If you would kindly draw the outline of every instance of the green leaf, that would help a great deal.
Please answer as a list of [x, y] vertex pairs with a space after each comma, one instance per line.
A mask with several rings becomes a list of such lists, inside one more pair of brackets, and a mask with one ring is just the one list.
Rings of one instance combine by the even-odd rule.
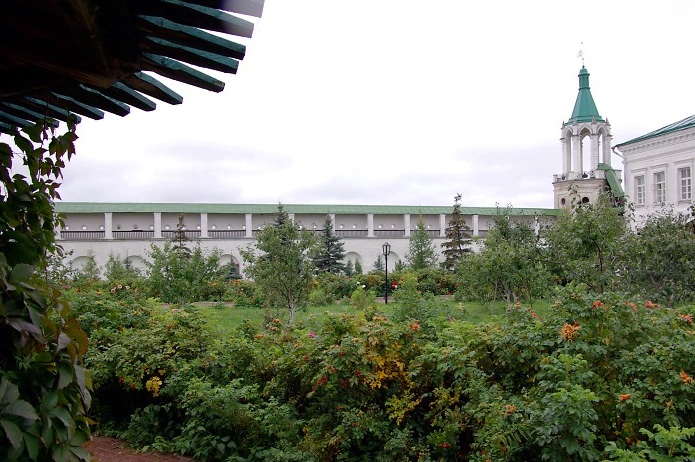
[[9, 420], [5, 419], [0, 419], [0, 426], [3, 428], [8, 439], [14, 448], [18, 448], [21, 446], [23, 439], [23, 435], [21, 430], [16, 424]]
[[14, 284], [17, 284], [21, 282], [28, 283], [36, 270], [34, 266], [22, 263], [20, 263], [15, 266], [10, 274], [9, 281]]
[[15, 401], [19, 399], [19, 394], [18, 387], [14, 384], [9, 381], [4, 375], [0, 381], [0, 402], [6, 403], [10, 403]]
[[9, 318], [7, 321], [8, 324], [18, 331], [21, 332], [25, 331], [28, 332], [38, 339], [43, 339], [43, 334], [39, 328], [33, 324], [20, 318]]
[[45, 394], [42, 402], [41, 407], [43, 411], [47, 412], [56, 407], [58, 403], [58, 399], [59, 397], [57, 392], [52, 391]]
[[58, 364], [58, 389], [63, 389], [69, 385], [73, 380], [74, 376], [72, 366], [63, 361]]
[[65, 332], [61, 332], [59, 335], [58, 339], [57, 350], [55, 351], [60, 351], [67, 347], [67, 346], [72, 340]]
[[78, 457], [79, 460], [86, 461], [90, 460], [90, 455], [86, 449], [80, 446], [70, 446], [70, 450], [74, 455]]
[[26, 401], [21, 400], [17, 400], [4, 407], [1, 413], [3, 415], [13, 415], [21, 417], [30, 420], [37, 420], [38, 416], [35, 410], [31, 404]]
[[37, 437], [24, 433], [24, 442], [29, 456], [32, 461], [36, 461], [38, 458], [39, 449], [40, 447], [39, 440]]
[[55, 407], [47, 414], [51, 417], [55, 417], [59, 419], [63, 423], [66, 428], [70, 428], [72, 423], [72, 418], [68, 410], [64, 408], [60, 407]]

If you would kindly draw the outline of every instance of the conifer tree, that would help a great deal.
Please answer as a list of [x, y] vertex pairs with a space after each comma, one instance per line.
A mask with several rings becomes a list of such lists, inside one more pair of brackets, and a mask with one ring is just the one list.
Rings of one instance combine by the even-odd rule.
[[178, 217], [178, 221], [177, 226], [172, 239], [172, 249], [176, 252], [181, 254], [185, 256], [190, 256], [191, 250], [187, 246], [187, 242], [189, 242], [189, 238], [186, 234], [186, 231], [184, 219], [184, 214], [180, 213]]
[[446, 242], [442, 243], [444, 259], [442, 266], [449, 271], [454, 271], [464, 255], [470, 251], [471, 236], [470, 231], [461, 212], [461, 194], [457, 193], [454, 197], [455, 201], [448, 225], [445, 231]]
[[379, 254], [376, 259], [373, 263], [373, 270], [380, 271], [384, 271], [384, 263], [382, 259], [382, 255], [380, 254]]
[[318, 239], [318, 243], [312, 255], [312, 259], [319, 273], [323, 273], [342, 274], [346, 273], [346, 266], [343, 262], [345, 258], [344, 242], [335, 233], [330, 215], [327, 215], [324, 223], [323, 230]]
[[406, 262], [411, 269], [416, 270], [428, 268], [436, 265], [438, 260], [437, 253], [431, 237], [429, 235], [422, 215], [420, 215], [417, 225], [410, 238], [409, 247], [409, 252], [406, 256]]

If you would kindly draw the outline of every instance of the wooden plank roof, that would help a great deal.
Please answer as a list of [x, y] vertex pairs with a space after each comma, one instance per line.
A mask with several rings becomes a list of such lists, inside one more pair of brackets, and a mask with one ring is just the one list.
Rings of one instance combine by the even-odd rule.
[[106, 111], [123, 117], [134, 107], [146, 111], [155, 110], [157, 100], [172, 104], [181, 104], [183, 98], [154, 77], [155, 74], [215, 92], [223, 91], [224, 83], [189, 65], [229, 73], [237, 73], [239, 60], [244, 58], [245, 46], [230, 40], [226, 36], [251, 37], [255, 25], [241, 16], [261, 17], [265, 0], [3, 0], [0, 18], [0, 132], [13, 133], [17, 128], [33, 125], [35, 121], [46, 116], [60, 120], [72, 117], [79, 122], [81, 116], [100, 120]]

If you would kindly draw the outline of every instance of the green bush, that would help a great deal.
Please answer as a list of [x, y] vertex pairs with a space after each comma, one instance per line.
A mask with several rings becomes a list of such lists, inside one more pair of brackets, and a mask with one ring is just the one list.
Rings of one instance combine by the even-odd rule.
[[[95, 350], [89, 357], [95, 368], [95, 396], [103, 413], [105, 398], [132, 403], [130, 425], [121, 421], [122, 434], [138, 445], [172, 450], [205, 460], [414, 460], [524, 461], [529, 460], [617, 460], [669, 454], [694, 458], [695, 398], [695, 359], [691, 353], [695, 328], [690, 310], [665, 308], [650, 301], [637, 301], [615, 293], [592, 295], [582, 286], [569, 286], [556, 294], [556, 304], [543, 315], [516, 303], [493, 323], [474, 324], [446, 317], [433, 296], [422, 296], [417, 290], [416, 274], [407, 274], [395, 295], [393, 317], [378, 313], [373, 293], [359, 287], [354, 291], [350, 302], [361, 308], [353, 314], [327, 315], [291, 325], [272, 317], [262, 329], [246, 324], [228, 338], [213, 337], [195, 313], [149, 306], [149, 319], [140, 325], [126, 317], [105, 318], [104, 326], [119, 318], [139, 327], [127, 329], [108, 328], [111, 338], [94, 330]], [[154, 396], [153, 376], [162, 380]]]
[[223, 301], [232, 303], [234, 306], [247, 307], [261, 307], [265, 305], [262, 293], [258, 290], [256, 285], [251, 281], [238, 279], [236, 280], [231, 280], [227, 283], [225, 292], [222, 297]]

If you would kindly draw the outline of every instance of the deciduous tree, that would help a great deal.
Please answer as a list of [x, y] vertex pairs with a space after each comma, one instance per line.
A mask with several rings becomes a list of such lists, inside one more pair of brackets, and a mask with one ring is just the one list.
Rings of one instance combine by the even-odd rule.
[[547, 264], [558, 282], [563, 284], [569, 282], [585, 283], [593, 290], [600, 293], [616, 284], [618, 275], [624, 263], [621, 259], [624, 248], [623, 243], [627, 230], [626, 222], [619, 209], [615, 208], [607, 195], [600, 195], [595, 204], [574, 202], [573, 208], [562, 213], [555, 224], [542, 234], [547, 246]]
[[622, 273], [624, 279], [633, 293], [641, 294], [647, 298], [671, 305], [678, 302], [693, 301], [695, 292], [695, 235], [688, 228], [688, 222], [691, 217], [669, 211], [665, 211], [650, 215], [642, 226], [626, 238], [626, 264]]
[[267, 300], [274, 306], [287, 308], [290, 322], [293, 322], [295, 312], [306, 304], [309, 294], [315, 268], [310, 253], [316, 244], [316, 237], [313, 232], [301, 228], [289, 217], [280, 203], [274, 222], [259, 231], [254, 242], [240, 251], [245, 264], [244, 270], [247, 276], [253, 279], [262, 289]]

